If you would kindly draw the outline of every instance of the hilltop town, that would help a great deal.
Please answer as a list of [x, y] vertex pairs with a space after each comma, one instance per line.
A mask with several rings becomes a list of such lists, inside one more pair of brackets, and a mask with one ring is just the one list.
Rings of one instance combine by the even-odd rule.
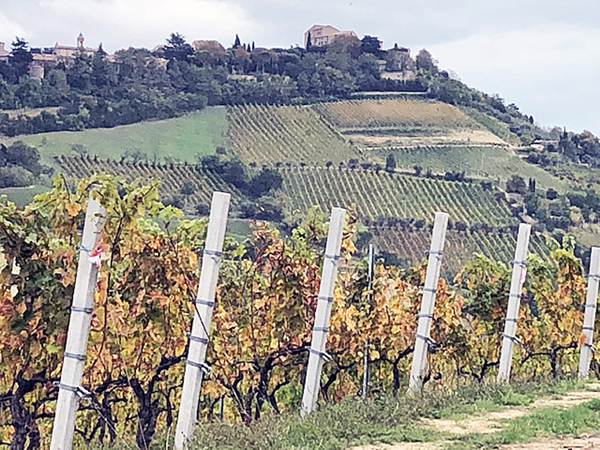
[[[77, 56], [93, 57], [96, 52], [102, 48], [100, 43], [98, 48], [86, 47], [84, 35], [80, 33], [76, 39], [76, 45], [72, 46], [57, 43], [51, 47], [34, 47], [30, 49], [31, 59], [28, 69], [28, 75], [33, 78], [40, 79], [44, 78], [46, 71], [59, 64], [67, 65], [72, 64]], [[416, 66], [410, 55], [410, 49], [396, 45], [385, 52], [380, 50], [381, 43], [376, 37], [366, 36], [362, 39], [378, 50], [380, 58], [377, 62], [379, 71], [383, 79], [397, 80], [401, 81], [412, 80], [416, 79]], [[208, 58], [239, 57], [240, 50], [264, 59], [284, 55], [288, 52], [283, 49], [268, 49], [248, 44], [236, 43], [228, 50], [220, 42], [213, 40], [194, 40], [191, 44], [192, 50], [205, 54]], [[313, 25], [304, 34], [304, 49], [323, 49], [333, 44], [348, 45], [355, 45], [360, 42], [357, 33], [351, 30], [345, 30], [341, 31], [330, 25]], [[158, 65], [165, 67], [168, 60], [162, 54], [165, 48], [165, 44], [158, 44], [153, 49]], [[11, 54], [6, 47], [6, 43], [0, 41], [0, 61], [8, 62]], [[233, 74], [243, 75], [243, 71], [236, 67]], [[108, 60], [115, 61], [114, 55], [106, 55]]]

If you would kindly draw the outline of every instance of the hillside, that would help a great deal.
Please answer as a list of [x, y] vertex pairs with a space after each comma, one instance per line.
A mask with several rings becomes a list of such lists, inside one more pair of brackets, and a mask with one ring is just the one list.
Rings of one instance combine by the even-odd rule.
[[212, 107], [179, 118], [147, 122], [102, 129], [93, 129], [76, 132], [65, 131], [22, 136], [15, 138], [0, 138], [0, 142], [8, 143], [20, 140], [37, 148], [41, 152], [43, 162], [52, 164], [54, 155], [75, 155], [82, 153], [107, 158], [118, 159], [126, 155], [139, 160], [158, 161], [164, 162], [169, 159], [192, 162], [196, 160], [196, 155], [212, 154], [218, 146], [227, 147], [227, 129], [228, 125], [225, 107]]
[[517, 220], [512, 216], [507, 201], [495, 199], [493, 190], [486, 190], [476, 183], [454, 182], [372, 170], [331, 167], [282, 167], [280, 172], [283, 178], [282, 191], [289, 199], [293, 208], [306, 211], [315, 204], [325, 212], [334, 206], [344, 206], [351, 207], [361, 219], [368, 219], [372, 220], [383, 217], [415, 218], [431, 221], [436, 211], [444, 211], [449, 213], [452, 221], [469, 224], [482, 223], [498, 226], [514, 224]]
[[360, 157], [347, 142], [326, 122], [310, 108], [301, 106], [239, 106], [228, 108], [229, 133], [228, 134], [231, 153], [246, 162], [263, 163], [283, 163], [287, 162], [324, 163], [329, 160], [336, 163]]
[[[26, 142], [38, 147], [44, 162], [48, 162], [68, 177], [81, 177], [106, 171], [126, 179], [159, 180], [163, 199], [193, 214], [206, 213], [213, 189], [233, 193], [233, 216], [243, 219], [262, 218], [291, 221], [316, 205], [324, 214], [333, 206], [347, 207], [354, 211], [380, 249], [407, 263], [415, 261], [427, 245], [428, 227], [436, 211], [449, 212], [452, 224], [458, 224], [463, 230], [449, 233], [450, 274], [475, 252], [506, 260], [510, 257], [515, 237], [505, 229], [516, 225], [520, 219], [502, 190], [513, 175], [535, 179], [538, 187], [544, 190], [552, 188], [561, 193], [568, 189], [565, 182], [518, 156], [513, 146], [498, 136], [506, 132], [495, 119], [481, 113], [475, 114], [445, 103], [419, 98], [390, 97], [355, 99], [296, 106], [273, 106], [255, 105], [212, 107], [184, 117], [99, 130], [51, 133], [24, 137]], [[255, 174], [263, 167], [269, 167], [279, 173], [282, 182], [264, 199], [254, 198], [232, 184], [234, 173], [226, 183], [219, 172], [198, 158], [209, 155], [223, 161], [239, 159], [245, 165], [247, 174]], [[419, 221], [421, 228], [400, 233], [382, 225], [389, 219]], [[13, 198], [21, 201], [30, 194], [30, 190], [6, 191]], [[466, 181], [449, 181], [442, 179], [448, 174], [464, 174]], [[392, 156], [396, 168], [383, 170]], [[545, 254], [544, 245], [537, 243], [536, 252]]]
[[[516, 230], [512, 228], [495, 229], [487, 231], [472, 231], [468, 230], [460, 231], [454, 228], [447, 231], [444, 253], [450, 257], [443, 258], [442, 273], [446, 276], [451, 278], [477, 253], [502, 262], [509, 262], [513, 257], [516, 244]], [[399, 259], [399, 264], [403, 266], [409, 266], [425, 258], [429, 249], [431, 238], [431, 231], [430, 227], [418, 229], [413, 228], [405, 229], [399, 225], [394, 226], [376, 226], [369, 228], [376, 248], [393, 255], [402, 255]], [[533, 233], [529, 245], [530, 252], [547, 258], [548, 252], [544, 236], [540, 233]]]
[[362, 149], [381, 149], [423, 145], [460, 144], [464, 145], [483, 144], [492, 144], [507, 145], [505, 141], [491, 133], [480, 124], [463, 113], [460, 109], [443, 102], [394, 98], [390, 99], [356, 100], [321, 103], [315, 106], [321, 115]]

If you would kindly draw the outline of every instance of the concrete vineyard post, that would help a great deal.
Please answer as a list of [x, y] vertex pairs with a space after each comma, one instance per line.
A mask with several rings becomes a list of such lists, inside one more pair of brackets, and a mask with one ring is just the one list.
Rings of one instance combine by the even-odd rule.
[[303, 394], [301, 412], [303, 416], [310, 413], [315, 409], [319, 392], [322, 367], [324, 359], [329, 359], [326, 350], [327, 337], [334, 291], [340, 255], [344, 219], [346, 211], [341, 208], [333, 208], [331, 216], [327, 241], [323, 265], [322, 274], [314, 323], [308, 365]]
[[177, 421], [175, 437], [175, 449], [180, 450], [186, 448], [188, 441], [192, 438], [197, 418], [199, 397], [203, 378], [211, 369], [205, 362], [215, 298], [230, 200], [230, 194], [215, 192], [212, 199], [211, 209], [198, 289], [195, 301], [196, 310], [194, 315], [185, 370], [180, 408]]
[[65, 350], [51, 440], [51, 450], [70, 450], [72, 446], [76, 415], [80, 398], [85, 396], [86, 391], [80, 386], [84, 367], [94, 301], [94, 294], [96, 287], [98, 271], [100, 264], [100, 252], [96, 247], [99, 241], [102, 225], [104, 221], [105, 211], [98, 201], [90, 197], [88, 201], [82, 238], [79, 250], [79, 258]]
[[[369, 342], [368, 337], [365, 342], [363, 361], [363, 371], [362, 388], [361, 392], [363, 397], [367, 397], [368, 393], [369, 367]], [[373, 285], [374, 267], [374, 258], [375, 248], [373, 244], [369, 244], [368, 261], [368, 290], [371, 291]], [[369, 314], [371, 313], [372, 297], [372, 292], [369, 296]]]
[[585, 337], [585, 341], [581, 347], [579, 365], [579, 377], [583, 379], [588, 378], [591, 359], [594, 348], [593, 343], [594, 327], [596, 314], [600, 272], [600, 248], [593, 246], [591, 253], [587, 292], [586, 297], [584, 320], [582, 330]]
[[409, 392], [417, 392], [422, 389], [424, 373], [425, 373], [428, 350], [433, 341], [430, 337], [430, 330], [433, 319], [434, 305], [440, 271], [445, 238], [449, 216], [448, 213], [436, 212], [431, 244], [428, 259], [427, 269], [420, 311], [418, 318], [418, 324], [409, 383]]
[[517, 325], [522, 288], [526, 275], [526, 263], [529, 239], [530, 238], [531, 226], [527, 224], [520, 224], [519, 228], [516, 248], [513, 263], [512, 261], [513, 268], [504, 330], [497, 382], [508, 382], [510, 378], [511, 364], [514, 344], [519, 342], [516, 336]]

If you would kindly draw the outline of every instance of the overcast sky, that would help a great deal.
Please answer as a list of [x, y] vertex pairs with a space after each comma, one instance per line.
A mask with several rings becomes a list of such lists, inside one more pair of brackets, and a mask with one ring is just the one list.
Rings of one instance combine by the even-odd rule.
[[75, 45], [77, 35], [83, 31], [87, 46], [96, 47], [100, 42], [108, 52], [131, 46], [153, 48], [174, 31], [180, 32], [190, 41], [197, 39], [216, 39], [230, 47], [237, 32], [244, 43], [255, 41], [257, 46], [286, 47], [302, 44], [303, 32], [314, 23], [333, 25], [341, 29], [353, 29], [361, 37], [367, 34], [378, 36], [387, 48], [395, 43], [412, 48], [413, 54], [426, 47], [439, 62], [440, 67], [454, 71], [461, 80], [488, 93], [498, 93], [509, 103], [516, 103], [524, 113], [533, 115], [541, 126], [560, 125], [577, 132], [587, 129], [600, 136], [600, 0], [300, 0], [31, 0], [0, 0], [0, 40], [10, 44], [16, 35], [27, 39], [32, 46], [53, 46], [56, 42]]

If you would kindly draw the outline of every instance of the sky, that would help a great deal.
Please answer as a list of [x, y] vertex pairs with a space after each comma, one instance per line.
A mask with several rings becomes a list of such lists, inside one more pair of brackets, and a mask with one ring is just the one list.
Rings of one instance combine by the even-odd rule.
[[451, 71], [467, 84], [490, 94], [498, 94], [509, 103], [516, 103], [522, 112], [533, 116], [538, 124], [545, 127], [560, 126], [578, 132], [587, 129], [600, 136], [600, 0], [279, 0], [0, 0], [0, 42], [11, 43], [16, 36], [23, 37], [34, 47], [52, 46], [56, 43], [75, 45], [77, 36], [81, 31], [86, 38], [86, 46], [96, 47], [101, 43], [108, 52], [132, 46], [151, 48], [164, 42], [171, 32], [181, 32], [189, 42], [198, 39], [217, 39], [226, 46], [231, 46], [237, 33], [243, 42], [253, 42], [262, 47], [288, 47], [302, 44], [304, 31], [314, 24], [330, 24], [340, 29], [352, 29], [361, 37], [365, 35], [379, 36], [387, 49], [396, 43], [411, 48], [414, 55], [422, 48], [428, 49], [439, 62], [440, 68]]

